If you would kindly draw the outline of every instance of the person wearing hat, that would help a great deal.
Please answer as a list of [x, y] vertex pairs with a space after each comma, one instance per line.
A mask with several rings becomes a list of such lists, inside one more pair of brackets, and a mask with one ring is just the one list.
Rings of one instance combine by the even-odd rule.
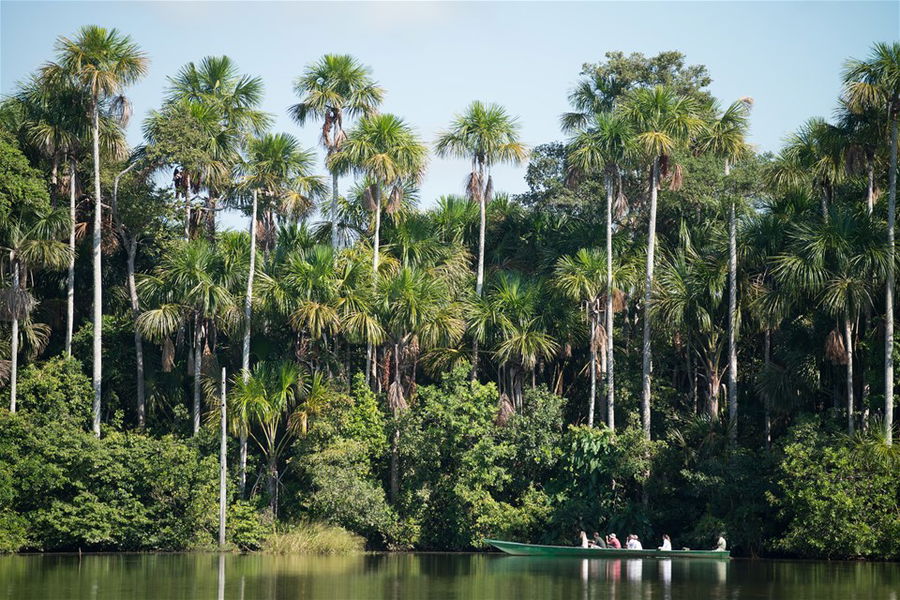
[[713, 549], [716, 551], [726, 551], [727, 547], [727, 543], [724, 537], [724, 533], [720, 533], [717, 542], [716, 547]]
[[608, 547], [617, 549], [621, 549], [621, 542], [617, 538], [616, 533], [610, 533], [607, 537], [607, 543]]

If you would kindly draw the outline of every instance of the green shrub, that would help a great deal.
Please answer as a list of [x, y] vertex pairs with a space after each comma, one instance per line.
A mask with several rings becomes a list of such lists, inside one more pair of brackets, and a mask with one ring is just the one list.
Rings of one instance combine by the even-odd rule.
[[46, 423], [50, 421], [70, 421], [74, 427], [86, 427], [91, 423], [93, 392], [90, 378], [83, 373], [81, 364], [75, 358], [56, 356], [43, 363], [27, 365], [19, 374], [17, 385], [17, 399], [20, 411], [27, 414], [34, 423]]
[[228, 539], [236, 548], [243, 550], [257, 550], [261, 548], [267, 538], [272, 532], [272, 523], [266, 523], [257, 509], [247, 501], [237, 500], [229, 504], [226, 519]]
[[785, 524], [783, 535], [772, 541], [772, 548], [797, 556], [840, 558], [859, 557], [894, 559], [900, 558], [900, 511], [897, 506], [900, 495], [900, 453], [877, 439], [851, 441], [842, 436], [823, 433], [813, 421], [796, 426], [790, 433], [783, 447], [783, 458], [778, 466], [777, 489], [767, 496]]

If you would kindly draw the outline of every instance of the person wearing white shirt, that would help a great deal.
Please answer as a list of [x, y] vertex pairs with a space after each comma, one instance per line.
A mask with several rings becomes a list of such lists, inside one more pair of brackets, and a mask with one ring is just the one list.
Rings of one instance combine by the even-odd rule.
[[631, 534], [628, 538], [627, 545], [626, 543], [626, 548], [632, 550], [642, 550], [643, 548], [641, 543], [639, 540], [637, 535]]
[[672, 551], [671, 541], [669, 536], [664, 534], [663, 539], [662, 545], [657, 549], [664, 551]]

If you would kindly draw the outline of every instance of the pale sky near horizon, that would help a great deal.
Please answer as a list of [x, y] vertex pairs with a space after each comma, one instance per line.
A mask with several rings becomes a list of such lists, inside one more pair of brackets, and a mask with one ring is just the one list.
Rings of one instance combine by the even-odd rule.
[[[84, 23], [120, 28], [139, 44], [151, 58], [150, 75], [128, 90], [136, 111], [128, 132], [131, 143], [140, 142], [140, 122], [148, 110], [159, 106], [168, 80], [185, 63], [210, 55], [229, 54], [243, 73], [261, 76], [266, 86], [263, 108], [275, 116], [274, 130], [292, 133], [306, 146], [318, 148], [318, 130], [315, 124], [300, 128], [286, 116], [286, 108], [296, 101], [291, 84], [306, 64], [326, 53], [350, 53], [369, 66], [387, 92], [382, 110], [403, 116], [429, 144], [454, 115], [474, 99], [500, 103], [520, 118], [522, 138], [530, 146], [562, 139], [558, 116], [568, 108], [566, 97], [584, 63], [601, 61], [607, 51], [655, 53], [669, 49], [685, 52], [689, 64], [706, 64], [712, 77], [711, 92], [725, 103], [746, 95], [755, 98], [750, 141], [762, 150], [777, 150], [784, 137], [810, 116], [830, 116], [835, 107], [842, 64], [849, 57], [865, 57], [873, 42], [900, 40], [900, 2], [446, 2], [147, 2], [28, 2], [1, 0], [0, 5], [0, 94], [11, 94], [19, 81], [53, 56], [53, 44], [58, 35], [71, 35]], [[421, 205], [430, 206], [441, 194], [462, 193], [467, 162], [432, 158], [421, 191]], [[524, 166], [495, 168], [495, 189], [516, 193], [525, 191]], [[225, 217], [225, 225], [238, 225], [239, 217]]]

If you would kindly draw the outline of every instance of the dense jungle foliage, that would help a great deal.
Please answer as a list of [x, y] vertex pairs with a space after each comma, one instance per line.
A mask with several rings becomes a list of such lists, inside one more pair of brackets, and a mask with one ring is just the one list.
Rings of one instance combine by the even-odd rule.
[[[271, 116], [258, 110], [264, 84], [223, 56], [188, 64], [171, 78], [161, 104], [142, 121], [144, 144], [126, 145], [127, 87], [147, 73], [149, 57], [125, 34], [92, 26], [60, 39], [52, 59], [0, 105], [0, 384], [11, 402], [0, 411], [0, 551], [214, 549], [218, 522], [220, 393], [224, 383], [228, 426], [228, 543], [237, 549], [292, 548], [288, 530], [334, 525], [363, 538], [370, 549], [481, 549], [483, 537], [572, 545], [580, 530], [639, 534], [648, 548], [666, 533], [677, 547], [710, 548], [721, 533], [737, 555], [900, 558], [900, 456], [893, 441], [896, 138], [900, 99], [900, 45], [876, 43], [869, 58], [848, 61], [834, 116], [801, 123], [778, 154], [758, 152], [746, 142], [753, 99], [721, 104], [710, 95], [711, 74], [676, 51], [652, 57], [615, 52], [573, 74], [572, 111], [561, 116], [561, 139], [526, 149], [515, 117], [500, 106], [473, 101], [430, 140], [400, 118], [377, 110], [386, 93], [364, 65], [351, 56], [325, 55], [298, 75], [291, 115], [300, 126], [319, 127], [327, 171], [318, 174], [319, 156], [288, 134], [269, 131]], [[465, 187], [440, 198], [418, 197], [429, 153], [471, 161]], [[490, 168], [501, 163], [526, 165], [527, 194], [504, 195]], [[251, 225], [245, 232], [221, 227], [221, 210], [242, 211]]]

